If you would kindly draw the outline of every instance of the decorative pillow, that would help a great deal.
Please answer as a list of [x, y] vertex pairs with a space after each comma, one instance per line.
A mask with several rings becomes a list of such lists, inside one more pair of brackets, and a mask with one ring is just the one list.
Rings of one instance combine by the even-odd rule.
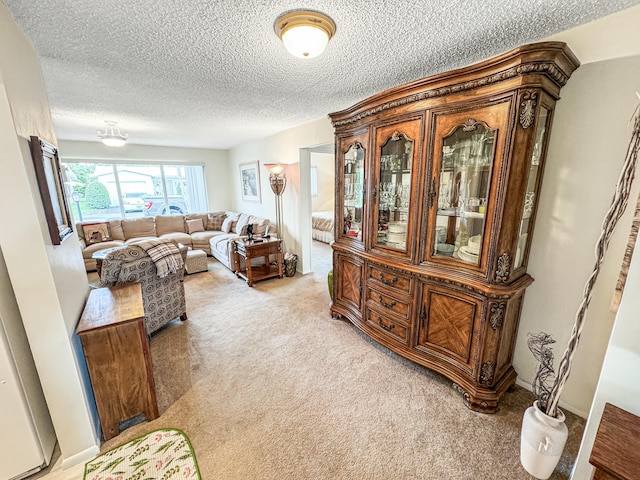
[[249, 218], [249, 222], [253, 224], [253, 235], [262, 235], [265, 233], [267, 225], [271, 224], [269, 219], [268, 219], [251, 215]]
[[104, 242], [111, 240], [111, 237], [108, 222], [98, 222], [96, 223], [84, 224], [82, 227], [85, 240], [87, 245]]
[[241, 214], [236, 223], [234, 232], [235, 231], [238, 235], [246, 235], [247, 233], [247, 227], [249, 223], [249, 216], [245, 214]]
[[222, 225], [227, 215], [223, 212], [217, 212], [215, 213], [210, 213], [206, 216], [208, 217], [206, 229], [209, 230], [213, 230], [222, 231]]
[[202, 220], [203, 219], [192, 219], [186, 221], [188, 232], [190, 234], [197, 232], [203, 232], [204, 230], [204, 226]]
[[226, 233], [230, 233], [235, 222], [230, 218], [228, 216], [223, 222], [221, 226], [221, 231], [225, 232]]

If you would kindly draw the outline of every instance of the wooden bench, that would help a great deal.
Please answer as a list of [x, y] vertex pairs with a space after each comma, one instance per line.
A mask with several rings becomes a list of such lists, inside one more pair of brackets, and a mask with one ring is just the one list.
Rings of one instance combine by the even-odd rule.
[[148, 338], [145, 330], [143, 305], [140, 283], [133, 283], [111, 288], [100, 288], [91, 291], [76, 331], [81, 339], [100, 419], [103, 436], [105, 441], [119, 434], [121, 423], [143, 413], [148, 421], [159, 417]]

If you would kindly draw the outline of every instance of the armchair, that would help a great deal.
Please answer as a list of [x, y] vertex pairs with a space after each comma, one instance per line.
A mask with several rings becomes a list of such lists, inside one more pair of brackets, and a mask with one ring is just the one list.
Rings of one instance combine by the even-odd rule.
[[170, 273], [162, 278], [158, 276], [156, 265], [150, 256], [140, 245], [130, 244], [109, 253], [103, 262], [101, 276], [101, 286], [111, 287], [117, 284], [132, 282], [137, 282], [141, 284], [146, 332], [150, 335], [171, 321], [178, 317], [183, 321], [187, 319], [183, 279], [184, 275], [184, 263], [188, 248], [180, 244], [178, 248], [182, 262], [175, 273]]

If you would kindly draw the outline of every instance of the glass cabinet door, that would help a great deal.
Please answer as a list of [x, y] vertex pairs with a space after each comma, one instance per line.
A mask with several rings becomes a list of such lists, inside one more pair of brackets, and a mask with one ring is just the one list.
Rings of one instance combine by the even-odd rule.
[[413, 157], [414, 153], [414, 142], [405, 135], [395, 130], [392, 134], [380, 148], [378, 165], [377, 206], [377, 235], [374, 240], [376, 244], [403, 251], [407, 251], [407, 243], [409, 215], [409, 205], [411, 197]]
[[365, 151], [360, 142], [354, 142], [344, 154], [343, 161], [343, 203], [341, 225], [341, 233], [342, 235], [362, 241], [363, 205], [363, 197], [364, 165]]
[[432, 256], [447, 257], [475, 266], [479, 265], [485, 227], [485, 215], [488, 203], [495, 147], [496, 130], [489, 129], [485, 124], [469, 119], [462, 125], [458, 126], [447, 136], [442, 139], [441, 164], [437, 194], [437, 209], [435, 226], [432, 230], [433, 240]]
[[549, 110], [544, 107], [541, 107], [536, 131], [534, 147], [530, 164], [527, 186], [519, 231], [518, 241], [514, 264], [514, 268], [520, 268], [524, 263], [529, 232], [532, 226], [532, 217], [536, 200], [535, 195], [541, 159], [545, 143], [545, 135], [547, 128], [547, 123], [549, 116]]

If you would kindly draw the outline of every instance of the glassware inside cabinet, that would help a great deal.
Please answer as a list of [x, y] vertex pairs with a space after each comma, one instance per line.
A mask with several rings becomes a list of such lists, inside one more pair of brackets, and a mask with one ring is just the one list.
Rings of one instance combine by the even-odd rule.
[[494, 157], [494, 148], [495, 130], [486, 129], [485, 125], [469, 119], [464, 125], [458, 127], [448, 136], [443, 138], [441, 155], [440, 180], [438, 191], [438, 201], [433, 243], [433, 255], [450, 257], [468, 264], [479, 265], [483, 241], [482, 237], [484, 230], [485, 216], [490, 188], [491, 170]]
[[362, 221], [363, 199], [364, 159], [364, 149], [360, 143], [354, 143], [344, 155], [344, 166], [343, 178], [344, 180], [343, 205], [342, 234], [356, 239], [362, 241]]
[[549, 110], [542, 106], [540, 113], [536, 130], [534, 147], [531, 160], [524, 203], [514, 264], [514, 269], [523, 266], [528, 236], [532, 221], [531, 217], [533, 213], [536, 200], [535, 194], [539, 171], [543, 147], [545, 143], [545, 138], [547, 123], [549, 116]]
[[381, 148], [379, 166], [379, 183], [377, 187], [378, 209], [378, 219], [376, 243], [399, 250], [406, 250], [409, 205], [410, 201], [412, 165], [413, 161], [413, 146], [414, 142], [396, 130]]

